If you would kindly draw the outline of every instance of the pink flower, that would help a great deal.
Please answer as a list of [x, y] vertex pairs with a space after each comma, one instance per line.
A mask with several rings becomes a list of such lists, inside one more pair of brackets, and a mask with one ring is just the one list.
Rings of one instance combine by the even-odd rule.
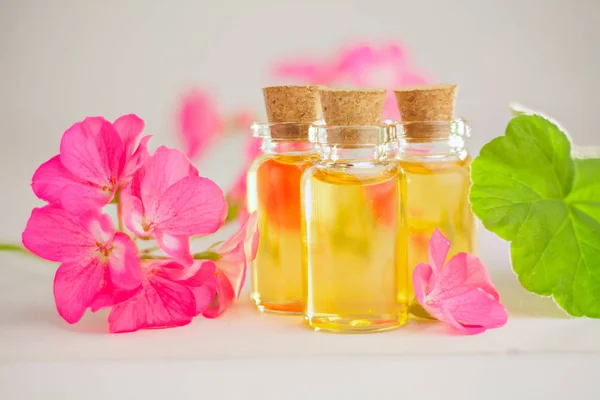
[[138, 170], [128, 185], [123, 189], [121, 198], [125, 225], [138, 236], [143, 238], [152, 237], [156, 239], [160, 248], [176, 261], [186, 266], [192, 265], [193, 261], [189, 247], [189, 237], [195, 235], [203, 235], [216, 232], [222, 225], [227, 214], [227, 204], [222, 191], [212, 180], [198, 176], [198, 172], [189, 162], [186, 156], [179, 151], [161, 146], [142, 168]]
[[219, 260], [216, 263], [216, 295], [211, 305], [204, 311], [203, 315], [208, 318], [215, 318], [222, 314], [229, 306], [233, 300], [239, 298], [240, 293], [244, 283], [246, 274], [247, 266], [256, 256], [258, 247], [259, 235], [257, 224], [258, 220], [257, 213], [253, 212], [234, 235], [221, 245], [217, 250], [220, 256]]
[[42, 208], [34, 209], [22, 235], [23, 245], [33, 253], [45, 259], [62, 263], [56, 273], [54, 283], [54, 296], [58, 312], [68, 323], [75, 323], [80, 320], [97, 295], [107, 283], [107, 277], [115, 286], [125, 289], [132, 289], [140, 285], [142, 277], [137, 249], [129, 237], [123, 233], [115, 233], [110, 218], [106, 215], [93, 212], [76, 216], [54, 205], [49, 205]]
[[214, 297], [216, 286], [214, 275], [215, 269], [215, 264], [211, 261], [199, 263], [193, 267], [185, 268], [179, 264], [171, 262], [166, 263], [153, 261], [146, 264], [143, 269], [144, 276], [141, 286], [136, 290], [127, 292], [121, 291], [113, 294], [113, 298], [117, 299], [109, 315], [109, 330], [113, 333], [131, 332], [141, 329], [151, 329], [181, 326], [189, 324], [194, 317], [202, 313], [208, 306]]
[[422, 75], [414, 71], [408, 62], [405, 51], [402, 46], [394, 43], [377, 48], [367, 45], [360, 45], [343, 52], [338, 65], [342, 76], [349, 80], [351, 84], [361, 87], [383, 87], [388, 89], [384, 111], [384, 117], [397, 120], [399, 116], [393, 90], [405, 86], [425, 84], [426, 80]]
[[76, 123], [63, 134], [60, 147], [60, 154], [52, 158], [40, 166], [35, 173], [32, 180], [32, 187], [38, 198], [60, 206], [74, 213], [83, 213], [93, 208], [98, 209], [111, 201], [119, 187], [126, 183], [131, 176], [148, 159], [147, 143], [151, 136], [140, 137], [145, 123], [135, 115], [125, 115], [116, 120], [113, 124], [101, 117], [89, 117], [81, 122]]
[[417, 265], [413, 273], [413, 283], [417, 300], [432, 316], [467, 334], [475, 334], [483, 332], [488, 329], [500, 327], [506, 323], [508, 316], [506, 309], [499, 303], [499, 296], [490, 279], [483, 263], [475, 256], [464, 253], [458, 253], [444, 266], [450, 245], [448, 241], [440, 231], [436, 229], [430, 240], [429, 247], [429, 265], [421, 263]]
[[280, 64], [276, 67], [275, 75], [281, 77], [298, 78], [307, 83], [332, 86], [347, 85], [353, 85], [361, 87], [383, 87], [389, 89], [384, 111], [384, 118], [399, 119], [393, 90], [403, 86], [423, 84], [427, 81], [422, 75], [414, 70], [410, 64], [402, 45], [392, 43], [377, 48], [369, 45], [356, 45], [341, 52], [333, 60], [317, 61], [297, 61]]
[[192, 90], [184, 95], [181, 102], [179, 114], [179, 131], [184, 147], [186, 155], [192, 159], [198, 158], [218, 135], [222, 129], [223, 124], [217, 107], [210, 95], [200, 90]]

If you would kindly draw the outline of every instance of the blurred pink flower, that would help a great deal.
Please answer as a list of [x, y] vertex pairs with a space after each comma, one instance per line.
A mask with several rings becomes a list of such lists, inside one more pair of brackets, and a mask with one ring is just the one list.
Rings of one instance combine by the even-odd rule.
[[211, 261], [199, 264], [198, 268], [186, 268], [174, 262], [161, 262], [154, 261], [145, 263], [143, 270], [144, 277], [141, 285], [135, 291], [116, 293], [113, 297], [120, 297], [109, 314], [109, 330], [113, 333], [119, 333], [136, 331], [140, 329], [149, 329], [164, 328], [188, 325], [193, 318], [203, 312], [213, 299], [215, 291], [214, 265]]
[[220, 256], [216, 263], [216, 295], [211, 305], [204, 311], [203, 315], [208, 318], [215, 318], [222, 314], [229, 306], [233, 300], [239, 298], [240, 293], [244, 283], [247, 269], [249, 263], [255, 259], [258, 248], [259, 237], [257, 212], [253, 212], [248, 217], [237, 232], [217, 249]]
[[382, 87], [388, 89], [384, 112], [384, 118], [397, 119], [399, 117], [393, 90], [403, 86], [416, 85], [426, 83], [425, 77], [411, 66], [404, 49], [400, 44], [391, 43], [380, 47], [362, 44], [345, 49], [331, 60], [286, 62], [277, 65], [275, 69], [275, 75], [279, 77], [294, 78], [309, 84], [319, 84], [329, 86], [340, 86], [349, 85], [361, 87]]
[[465, 253], [458, 253], [444, 266], [445, 261], [451, 244], [437, 228], [429, 241], [429, 264], [418, 264], [413, 273], [413, 283], [416, 297], [421, 306], [434, 317], [441, 321], [445, 322], [463, 333], [472, 334], [481, 333], [488, 329], [500, 327], [506, 323], [508, 316], [506, 309], [499, 303], [499, 296], [491, 281], [483, 263], [475, 256]]
[[42, 208], [34, 209], [22, 235], [23, 245], [33, 253], [45, 259], [62, 263], [56, 272], [54, 283], [54, 295], [58, 313], [69, 323], [77, 323], [106, 284], [106, 279], [110, 278], [111, 284], [124, 289], [132, 289], [140, 285], [141, 279], [140, 261], [136, 246], [125, 233], [115, 232], [110, 218], [106, 215], [93, 212], [80, 216], [76, 216], [54, 205], [49, 205]]
[[254, 160], [261, 152], [261, 146], [262, 140], [258, 138], [250, 137], [246, 140], [245, 153], [245, 160], [244, 165], [239, 173], [234, 185], [228, 193], [228, 199], [238, 202], [245, 202], [246, 198], [247, 180], [247, 171]]
[[201, 157], [204, 152], [217, 137], [223, 128], [223, 123], [222, 118], [215, 101], [210, 94], [198, 89], [193, 89], [185, 94], [182, 98], [178, 115], [179, 121], [179, 129], [180, 137], [183, 143], [185, 154], [191, 159], [196, 159]]
[[86, 212], [93, 208], [98, 209], [111, 201], [118, 189], [128, 181], [131, 176], [148, 158], [147, 143], [151, 136], [140, 137], [145, 123], [136, 115], [126, 115], [116, 120], [113, 124], [101, 117], [90, 117], [71, 126], [63, 135], [60, 146], [60, 154], [50, 159], [39, 167], [32, 178], [32, 188], [38, 198], [60, 206], [74, 213]]
[[186, 156], [179, 151], [161, 146], [140, 170], [136, 173], [131, 181], [123, 190], [121, 198], [125, 225], [138, 236], [155, 238], [161, 249], [176, 261], [186, 266], [192, 265], [193, 261], [189, 247], [189, 236], [215, 233], [222, 225], [227, 214], [227, 205], [222, 191], [212, 180], [198, 176], [198, 172], [189, 162]]

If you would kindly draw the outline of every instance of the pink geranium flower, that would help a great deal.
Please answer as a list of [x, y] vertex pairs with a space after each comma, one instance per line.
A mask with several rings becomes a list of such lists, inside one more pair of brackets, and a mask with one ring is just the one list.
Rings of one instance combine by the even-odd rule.
[[458, 253], [444, 266], [445, 261], [451, 244], [437, 228], [429, 241], [429, 265], [421, 263], [415, 269], [413, 273], [413, 283], [416, 297], [423, 308], [436, 318], [467, 334], [475, 334], [483, 332], [488, 329], [500, 327], [506, 323], [508, 316], [506, 309], [499, 303], [499, 296], [491, 281], [483, 263], [475, 256], [465, 253]]
[[233, 300], [239, 298], [240, 293], [244, 283], [248, 264], [256, 257], [258, 247], [259, 235], [257, 224], [258, 222], [257, 212], [252, 212], [237, 232], [225, 242], [218, 247], [217, 251], [219, 258], [216, 264], [216, 295], [211, 305], [204, 311], [203, 316], [210, 318], [215, 318], [222, 314], [229, 306]]
[[98, 209], [112, 200], [116, 192], [148, 158], [147, 143], [151, 136], [140, 137], [145, 123], [136, 115], [125, 115], [116, 120], [113, 124], [101, 117], [89, 117], [75, 124], [64, 133], [60, 145], [60, 154], [52, 158], [40, 166], [33, 176], [32, 185], [35, 194], [41, 199], [60, 206], [74, 213], [86, 212], [92, 208]]
[[193, 262], [189, 247], [189, 237], [195, 235], [203, 235], [216, 232], [222, 225], [227, 214], [227, 204], [222, 191], [212, 180], [198, 176], [198, 172], [189, 162], [186, 156], [179, 151], [161, 146], [147, 162], [134, 176], [129, 184], [123, 189], [121, 198], [125, 225], [138, 236], [143, 238], [152, 237], [156, 239], [160, 248], [175, 260], [183, 265], [190, 266]]
[[208, 306], [214, 297], [216, 286], [214, 275], [215, 265], [211, 260], [200, 264], [195, 268], [186, 268], [174, 262], [150, 261], [143, 268], [143, 282], [139, 288], [130, 292], [118, 291], [113, 294], [113, 298], [117, 298], [108, 318], [110, 332], [115, 333], [129, 332], [145, 329], [167, 328], [188, 325], [194, 317], [202, 313]]
[[22, 240], [25, 247], [38, 256], [48, 260], [62, 263], [56, 273], [54, 283], [54, 295], [58, 313], [69, 323], [77, 323], [106, 284], [107, 278], [117, 287], [125, 289], [133, 289], [140, 285], [142, 277], [137, 249], [129, 237], [123, 233], [115, 233], [110, 218], [106, 215], [93, 212], [77, 216], [52, 204], [41, 208], [34, 209], [22, 235]]
[[200, 90], [194, 89], [183, 96], [181, 101], [179, 113], [179, 132], [184, 148], [185, 153], [190, 159], [195, 159], [200, 157], [222, 130], [223, 122], [216, 104], [210, 95]]

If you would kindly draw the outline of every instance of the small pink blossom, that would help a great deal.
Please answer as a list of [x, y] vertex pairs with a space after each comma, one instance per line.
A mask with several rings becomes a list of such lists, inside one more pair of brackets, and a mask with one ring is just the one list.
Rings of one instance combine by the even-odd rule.
[[239, 298], [240, 293], [244, 283], [248, 264], [253, 261], [257, 253], [259, 238], [257, 212], [252, 212], [237, 232], [225, 242], [218, 247], [217, 251], [220, 257], [216, 264], [216, 296], [209, 308], [204, 311], [203, 315], [208, 318], [215, 318], [222, 314], [229, 306], [233, 300]]
[[185, 153], [189, 158], [194, 159], [199, 158], [214, 140], [222, 130], [223, 122], [216, 104], [209, 94], [198, 89], [194, 89], [184, 95], [181, 101], [179, 115], [179, 130]]
[[161, 146], [143, 167], [139, 169], [130, 182], [121, 193], [125, 226], [141, 238], [154, 237], [161, 249], [179, 263], [189, 267], [193, 262], [189, 247], [189, 237], [195, 235], [203, 235], [216, 232], [222, 225], [227, 214], [227, 204], [222, 191], [212, 180], [198, 176], [198, 172], [189, 162], [186, 156], [179, 151]]
[[208, 306], [214, 297], [216, 286], [214, 275], [215, 267], [212, 261], [201, 263], [195, 268], [191, 267], [186, 268], [174, 262], [150, 261], [143, 268], [143, 280], [141, 286], [135, 290], [127, 292], [117, 292], [113, 294], [113, 298], [118, 298], [109, 315], [109, 330], [113, 333], [119, 333], [136, 331], [140, 329], [150, 329], [165, 328], [188, 325], [194, 317], [202, 313]]
[[429, 264], [418, 264], [413, 273], [413, 282], [416, 298], [424, 309], [437, 319], [447, 323], [462, 332], [469, 334], [481, 333], [488, 329], [500, 327], [506, 323], [508, 316], [506, 309], [499, 303], [499, 296], [491, 281], [483, 263], [475, 256], [465, 253], [458, 253], [444, 266], [445, 261], [451, 244], [442, 233], [436, 229], [429, 242]]
[[59, 205], [74, 213], [82, 213], [94, 208], [98, 209], [112, 200], [117, 190], [128, 181], [131, 176], [148, 158], [147, 143], [151, 136], [140, 137], [145, 123], [136, 115], [125, 115], [116, 120], [113, 124], [101, 117], [89, 117], [71, 126], [63, 135], [60, 146], [60, 154], [52, 158], [40, 166], [33, 176], [32, 187], [37, 197], [52, 204]]
[[77, 323], [109, 280], [117, 287], [125, 289], [132, 289], [140, 285], [142, 276], [137, 248], [127, 235], [119, 232], [115, 233], [110, 218], [106, 215], [93, 212], [76, 216], [54, 205], [49, 205], [42, 208], [34, 209], [22, 235], [23, 245], [33, 253], [45, 259], [62, 263], [56, 273], [54, 283], [54, 295], [58, 313], [69, 323]]

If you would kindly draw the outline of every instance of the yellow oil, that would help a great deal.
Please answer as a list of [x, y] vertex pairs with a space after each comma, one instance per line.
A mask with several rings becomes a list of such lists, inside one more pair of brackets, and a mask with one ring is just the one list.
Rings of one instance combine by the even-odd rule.
[[476, 249], [476, 230], [475, 219], [470, 209], [468, 194], [470, 186], [470, 176], [469, 171], [471, 159], [467, 156], [464, 160], [409, 162], [401, 161], [401, 165], [406, 175], [408, 247], [408, 261], [409, 271], [407, 284], [410, 289], [411, 313], [418, 316], [427, 317], [426, 312], [415, 302], [412, 284], [412, 272], [418, 263], [428, 263], [428, 242], [436, 227], [450, 240], [451, 246], [446, 262], [455, 254], [461, 252], [475, 253]]
[[404, 191], [401, 178], [401, 170], [396, 163], [389, 163], [378, 169], [353, 165], [351, 169], [343, 166], [330, 167], [316, 166], [307, 171], [302, 184], [303, 221], [304, 311], [304, 315], [307, 325], [316, 330], [351, 333], [374, 332], [396, 328], [404, 324], [408, 314], [406, 250], [406, 235], [402, 236], [403, 213], [400, 207]]
[[276, 154], [262, 156], [255, 160], [248, 173], [248, 212], [257, 211], [260, 238], [257, 255], [252, 265], [252, 298], [259, 310], [283, 313], [302, 313], [301, 224], [300, 201], [300, 180], [303, 172], [317, 157], [309, 154], [295, 155]]

